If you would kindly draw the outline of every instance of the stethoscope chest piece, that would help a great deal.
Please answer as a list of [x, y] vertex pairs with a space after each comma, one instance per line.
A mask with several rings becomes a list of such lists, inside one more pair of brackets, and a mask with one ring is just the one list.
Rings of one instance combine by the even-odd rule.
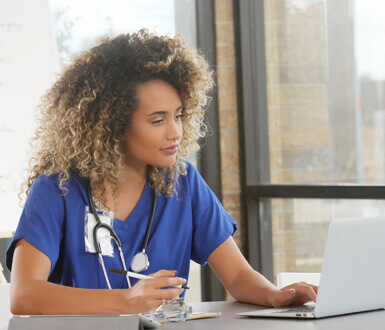
[[138, 273], [147, 270], [149, 266], [149, 260], [147, 254], [143, 251], [138, 253], [133, 257], [133, 258], [131, 262], [131, 268], [133, 271]]

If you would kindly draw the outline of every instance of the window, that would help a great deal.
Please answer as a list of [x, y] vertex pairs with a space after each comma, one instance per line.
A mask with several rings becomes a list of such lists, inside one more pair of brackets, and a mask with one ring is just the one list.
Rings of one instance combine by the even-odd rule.
[[[385, 25], [380, 16], [384, 5], [381, 1], [331, 0], [267, 0], [239, 2], [240, 29], [239, 40], [241, 48], [242, 69], [245, 164], [244, 188], [247, 199], [246, 210], [250, 231], [249, 240], [249, 256], [255, 266], [271, 279], [280, 271], [299, 271], [320, 272], [328, 224], [333, 218], [354, 217], [383, 214], [385, 206], [383, 191], [385, 165], [384, 160], [384, 85], [385, 77], [383, 40], [385, 36]], [[247, 73], [247, 64], [253, 69]]]

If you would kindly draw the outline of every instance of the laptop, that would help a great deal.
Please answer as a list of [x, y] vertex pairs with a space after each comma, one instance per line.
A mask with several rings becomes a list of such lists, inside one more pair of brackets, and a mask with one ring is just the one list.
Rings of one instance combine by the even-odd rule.
[[385, 215], [375, 217], [365, 217], [333, 220], [329, 226], [328, 234], [316, 304], [311, 306], [288, 308], [265, 309], [241, 313], [237, 315], [253, 317], [317, 318], [327, 317], [381, 309], [385, 308], [385, 281], [383, 277], [385, 273]]

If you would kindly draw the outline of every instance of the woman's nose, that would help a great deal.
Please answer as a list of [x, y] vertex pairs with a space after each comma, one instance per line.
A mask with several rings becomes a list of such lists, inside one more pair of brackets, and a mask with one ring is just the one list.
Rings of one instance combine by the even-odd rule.
[[167, 136], [169, 140], [178, 140], [181, 138], [182, 132], [182, 122], [181, 124], [180, 120], [173, 120], [172, 122], [171, 120], [170, 126], [168, 130], [168, 136]]

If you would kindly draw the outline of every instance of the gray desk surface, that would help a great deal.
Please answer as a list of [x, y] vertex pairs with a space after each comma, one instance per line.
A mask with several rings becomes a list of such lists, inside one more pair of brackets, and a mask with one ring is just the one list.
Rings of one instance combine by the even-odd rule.
[[[159, 328], [160, 330], [177, 329], [197, 329], [201, 330], [208, 329], [212, 330], [221, 329], [241, 330], [246, 329], [282, 329], [289, 330], [294, 329], [299, 330], [304, 329], [308, 330], [315, 329], [361, 329], [371, 330], [374, 329], [385, 329], [385, 310], [362, 313], [328, 318], [316, 320], [275, 319], [261, 318], [250, 318], [237, 316], [236, 313], [258, 309], [261, 309], [258, 306], [236, 302], [205, 302], [201, 303], [188, 303], [193, 306], [193, 311], [199, 311], [222, 312], [221, 317], [188, 321], [179, 323], [165, 323]], [[0, 316], [0, 329], [7, 329], [8, 321], [8, 316], [4, 314]]]
[[315, 320], [278, 319], [258, 318], [252, 318], [237, 316], [236, 313], [260, 309], [258, 306], [236, 302], [205, 302], [201, 303], [189, 303], [193, 306], [193, 311], [199, 311], [222, 312], [221, 317], [216, 318], [187, 321], [183, 323], [171, 323], [163, 324], [160, 329], [164, 330], [173, 329], [208, 329], [212, 330], [217, 329], [230, 329], [234, 330], [253, 329], [283, 329], [287, 330], [294, 329], [299, 330], [304, 329], [308, 330], [313, 329], [364, 329], [368, 330], [377, 329], [385, 329], [385, 310], [362, 313], [348, 315]]
[[93, 315], [91, 316], [48, 316], [40, 317], [18, 318], [14, 318], [9, 321], [8, 330], [26, 330], [24, 329], [33, 330], [79, 330], [90, 329], [94, 330], [115, 329], [128, 329], [137, 330], [142, 328], [140, 325], [140, 321], [138, 317], [124, 316], [120, 317], [113, 315]]

